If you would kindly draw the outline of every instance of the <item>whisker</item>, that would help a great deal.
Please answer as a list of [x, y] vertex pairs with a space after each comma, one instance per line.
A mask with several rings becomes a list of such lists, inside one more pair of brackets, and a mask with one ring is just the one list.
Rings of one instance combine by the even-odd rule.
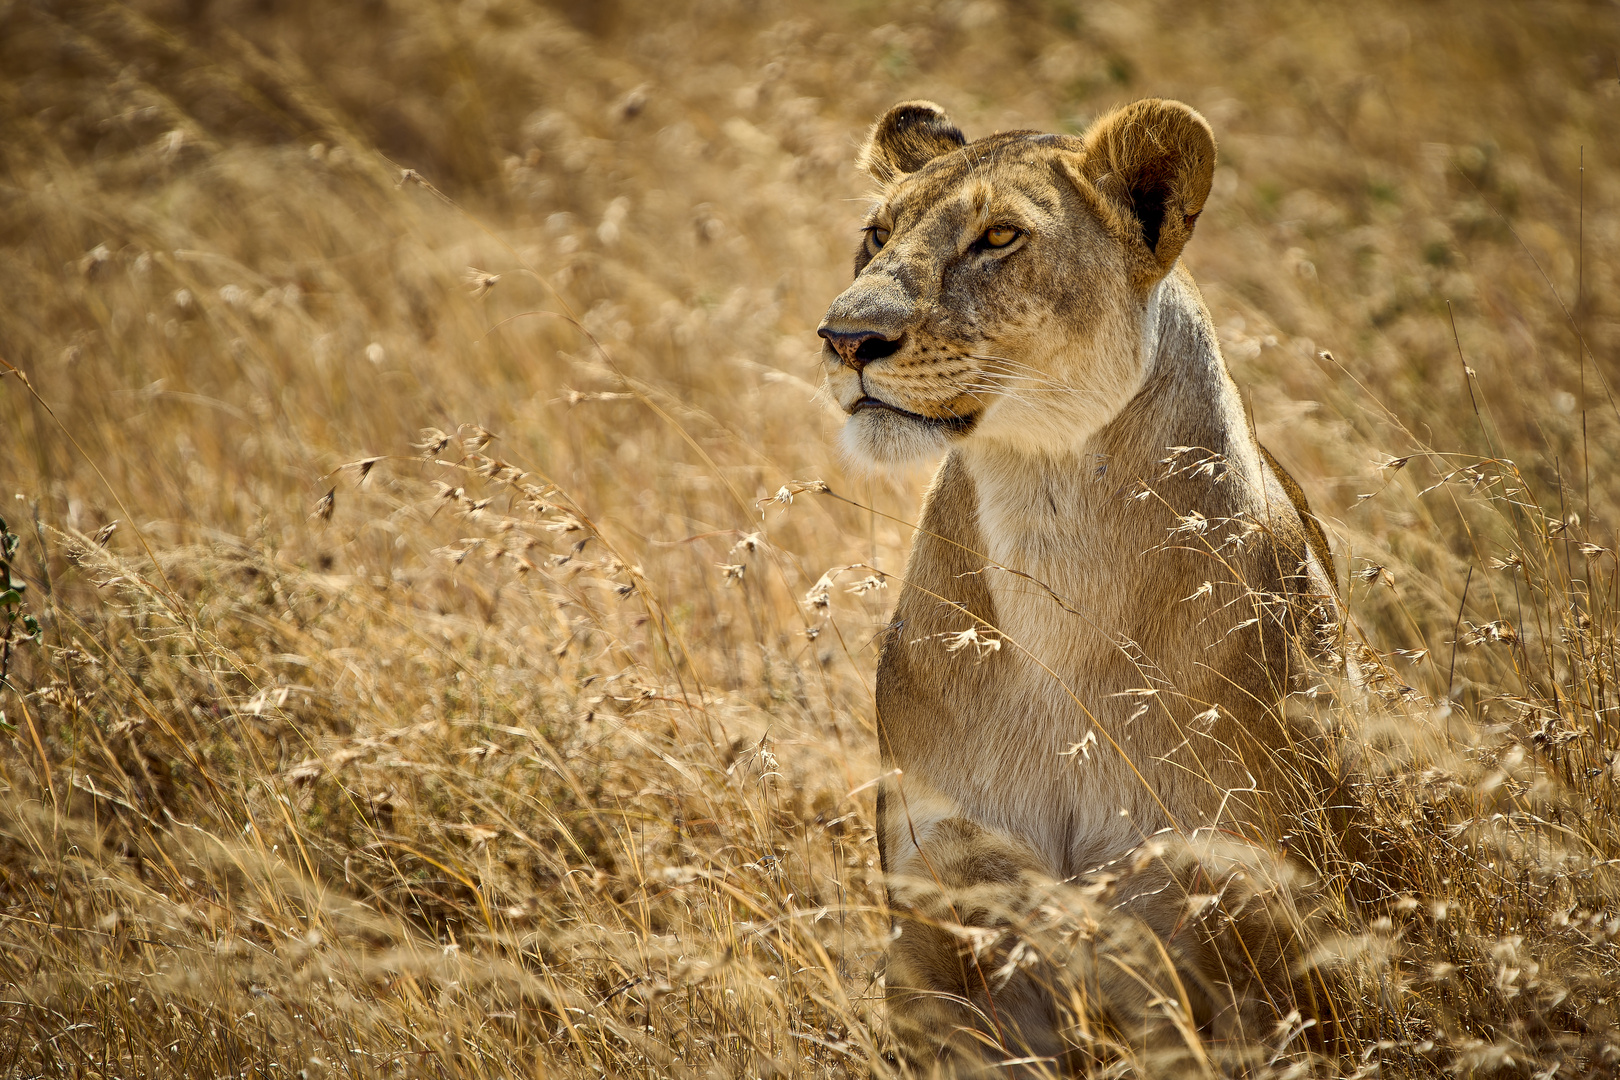
[[1022, 394], [1038, 393], [1059, 394], [1067, 394], [1079, 396], [1100, 396], [1101, 391], [1069, 387], [1015, 387], [980, 385], [970, 385], [963, 388], [966, 392], [976, 392], [983, 393], [994, 392], [1003, 393], [1013, 391]]
[[1022, 393], [1055, 393], [1091, 396], [1101, 396], [1101, 391], [1073, 387], [1036, 372], [1033, 368], [1005, 358], [970, 353], [976, 359], [1002, 363], [1016, 367], [1022, 367], [1033, 374], [1021, 374], [991, 370], [981, 372], [979, 381], [968, 385], [971, 389], [978, 392], [995, 391], [1001, 392], [1016, 391]]
[[1016, 382], [1021, 382], [1067, 389], [1071, 388], [1066, 384], [1055, 380], [1038, 378], [1031, 376], [1004, 374], [992, 372], [983, 372], [981, 376], [995, 379], [997, 382], [991, 385], [1001, 385]]
[[1042, 385], [1060, 388], [1068, 388], [1066, 384], [1053, 380], [1023, 375], [1006, 374], [995, 372], [982, 372], [978, 374], [981, 378], [996, 380], [990, 385], [1007, 385], [1015, 383], [1024, 383], [1034, 385]]
[[969, 353], [970, 358], [979, 360], [1000, 363], [1016, 369], [1020, 368], [1024, 370], [1041, 374], [1038, 369], [1024, 362], [989, 354], [975, 354]]
[[1005, 365], [1009, 370], [1005, 372], [993, 369], [984, 373], [1001, 378], [1016, 378], [1053, 385], [1064, 385], [1029, 365], [999, 357], [972, 354], [974, 359]]

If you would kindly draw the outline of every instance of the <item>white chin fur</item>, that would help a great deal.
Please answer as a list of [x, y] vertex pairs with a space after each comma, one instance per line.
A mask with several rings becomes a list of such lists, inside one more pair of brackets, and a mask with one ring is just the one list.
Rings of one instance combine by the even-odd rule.
[[846, 467], [853, 471], [867, 474], [899, 469], [933, 461], [948, 449], [949, 437], [937, 426], [913, 420], [885, 410], [868, 409], [851, 416], [845, 423], [839, 438], [841, 455]]

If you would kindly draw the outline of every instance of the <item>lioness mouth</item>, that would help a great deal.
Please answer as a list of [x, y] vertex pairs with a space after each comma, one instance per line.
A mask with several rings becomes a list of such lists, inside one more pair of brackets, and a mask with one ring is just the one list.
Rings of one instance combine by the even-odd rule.
[[889, 403], [868, 395], [861, 398], [850, 409], [851, 415], [870, 410], [884, 410], [921, 423], [943, 428], [954, 433], [963, 433], [971, 429], [978, 419], [977, 415], [936, 418], [902, 409]]

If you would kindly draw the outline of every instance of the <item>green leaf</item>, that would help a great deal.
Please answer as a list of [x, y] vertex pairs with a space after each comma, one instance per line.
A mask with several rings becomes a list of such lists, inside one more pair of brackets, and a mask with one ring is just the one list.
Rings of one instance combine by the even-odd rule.
[[15, 586], [0, 593], [0, 607], [20, 604], [22, 599], [20, 594], [21, 586]]

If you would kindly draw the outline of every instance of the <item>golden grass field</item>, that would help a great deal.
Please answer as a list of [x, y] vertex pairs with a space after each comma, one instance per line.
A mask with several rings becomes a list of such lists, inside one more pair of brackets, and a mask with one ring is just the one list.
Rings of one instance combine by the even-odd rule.
[[[1187, 253], [1265, 444], [1296, 473], [1332, 534], [1354, 630], [1367, 647], [1377, 693], [1334, 709], [1366, 761], [1360, 789], [1392, 885], [1376, 905], [1329, 902], [1317, 960], [1340, 971], [1337, 1043], [1279, 1036], [1256, 1075], [1588, 1077], [1620, 1072], [1620, 401], [1620, 24], [1598, 3], [1092, 3], [1087, 0], [770, 0], [193, 3], [0, 0], [0, 506], [16, 546], [4, 571], [27, 589], [0, 608], [0, 1075], [20, 1077], [881, 1077], [883, 904], [872, 822], [874, 636], [895, 593], [924, 476], [871, 481], [839, 469], [835, 418], [816, 396], [820, 312], [846, 282], [868, 184], [852, 166], [865, 125], [897, 99], [940, 100], [972, 137], [1016, 126], [1075, 132], [1106, 108], [1143, 95], [1178, 97], [1207, 114], [1222, 148], [1213, 197]], [[1130, 1074], [1130, 1054], [1097, 1048], [1097, 1074]]]

